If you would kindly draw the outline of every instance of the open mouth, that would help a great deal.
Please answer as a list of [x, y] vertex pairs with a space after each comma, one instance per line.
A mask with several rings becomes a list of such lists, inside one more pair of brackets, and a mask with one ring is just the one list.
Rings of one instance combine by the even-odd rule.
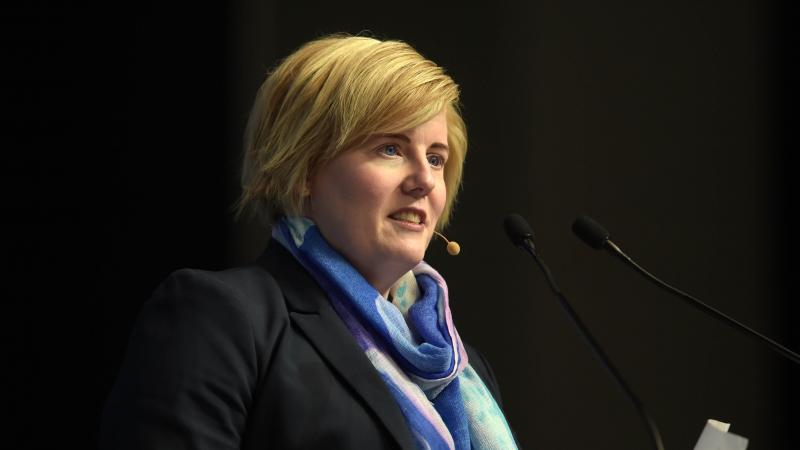
[[394, 213], [389, 216], [392, 219], [408, 223], [420, 225], [424, 223], [425, 217], [424, 212], [417, 210], [405, 209]]

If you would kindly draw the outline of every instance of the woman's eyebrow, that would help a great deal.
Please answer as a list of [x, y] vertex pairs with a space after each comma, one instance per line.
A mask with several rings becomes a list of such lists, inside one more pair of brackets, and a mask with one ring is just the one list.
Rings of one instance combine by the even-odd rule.
[[[383, 138], [392, 138], [404, 141], [404, 142], [409, 143], [411, 142], [410, 138], [404, 134], [400, 133], [383, 133], [376, 136]], [[437, 142], [433, 142], [429, 148], [434, 148], [446, 150], [450, 150], [449, 149], [448, 145], [443, 143]]]
[[376, 135], [380, 138], [391, 138], [401, 140], [407, 143], [410, 143], [410, 138], [407, 136], [403, 134], [399, 133], [384, 133]]

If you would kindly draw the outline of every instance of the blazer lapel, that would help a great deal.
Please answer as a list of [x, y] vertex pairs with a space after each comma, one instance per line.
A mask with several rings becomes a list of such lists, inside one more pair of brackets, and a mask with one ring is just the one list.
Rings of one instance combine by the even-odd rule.
[[320, 354], [358, 394], [375, 413], [390, 433], [403, 449], [411, 450], [416, 448], [405, 418], [377, 371], [368, 359], [332, 306], [323, 291], [310, 275], [280, 243], [270, 242], [259, 262], [267, 268], [281, 287], [286, 298], [291, 317]]

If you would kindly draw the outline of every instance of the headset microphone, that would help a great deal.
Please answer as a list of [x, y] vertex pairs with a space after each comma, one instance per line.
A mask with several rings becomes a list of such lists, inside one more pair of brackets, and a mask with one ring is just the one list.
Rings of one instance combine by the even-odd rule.
[[447, 242], [447, 252], [451, 255], [458, 255], [460, 252], [460, 245], [455, 241], [451, 241], [449, 240], [439, 232], [434, 231], [435, 234], [441, 238], [446, 242]]

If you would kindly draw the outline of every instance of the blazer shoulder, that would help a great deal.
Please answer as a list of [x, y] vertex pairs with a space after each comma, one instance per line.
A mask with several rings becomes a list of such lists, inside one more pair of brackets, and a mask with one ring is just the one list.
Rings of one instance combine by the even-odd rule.
[[218, 272], [192, 269], [178, 270], [169, 275], [155, 290], [140, 312], [129, 340], [127, 352], [114, 387], [106, 403], [100, 435], [101, 448], [172, 448], [179, 447], [228, 449], [239, 447], [251, 405], [269, 361], [271, 351], [289, 327], [289, 318], [278, 284], [267, 271], [258, 267], [247, 266]]
[[[182, 288], [195, 291], [200, 296], [213, 294], [233, 302], [249, 316], [254, 319], [263, 318], [264, 314], [275, 313], [285, 315], [285, 303], [282, 287], [270, 271], [256, 264], [251, 264], [220, 271], [211, 271], [195, 269], [181, 269], [172, 273], [162, 284], [167, 286], [171, 283], [179, 283]], [[254, 324], [260, 320], [253, 320]]]

